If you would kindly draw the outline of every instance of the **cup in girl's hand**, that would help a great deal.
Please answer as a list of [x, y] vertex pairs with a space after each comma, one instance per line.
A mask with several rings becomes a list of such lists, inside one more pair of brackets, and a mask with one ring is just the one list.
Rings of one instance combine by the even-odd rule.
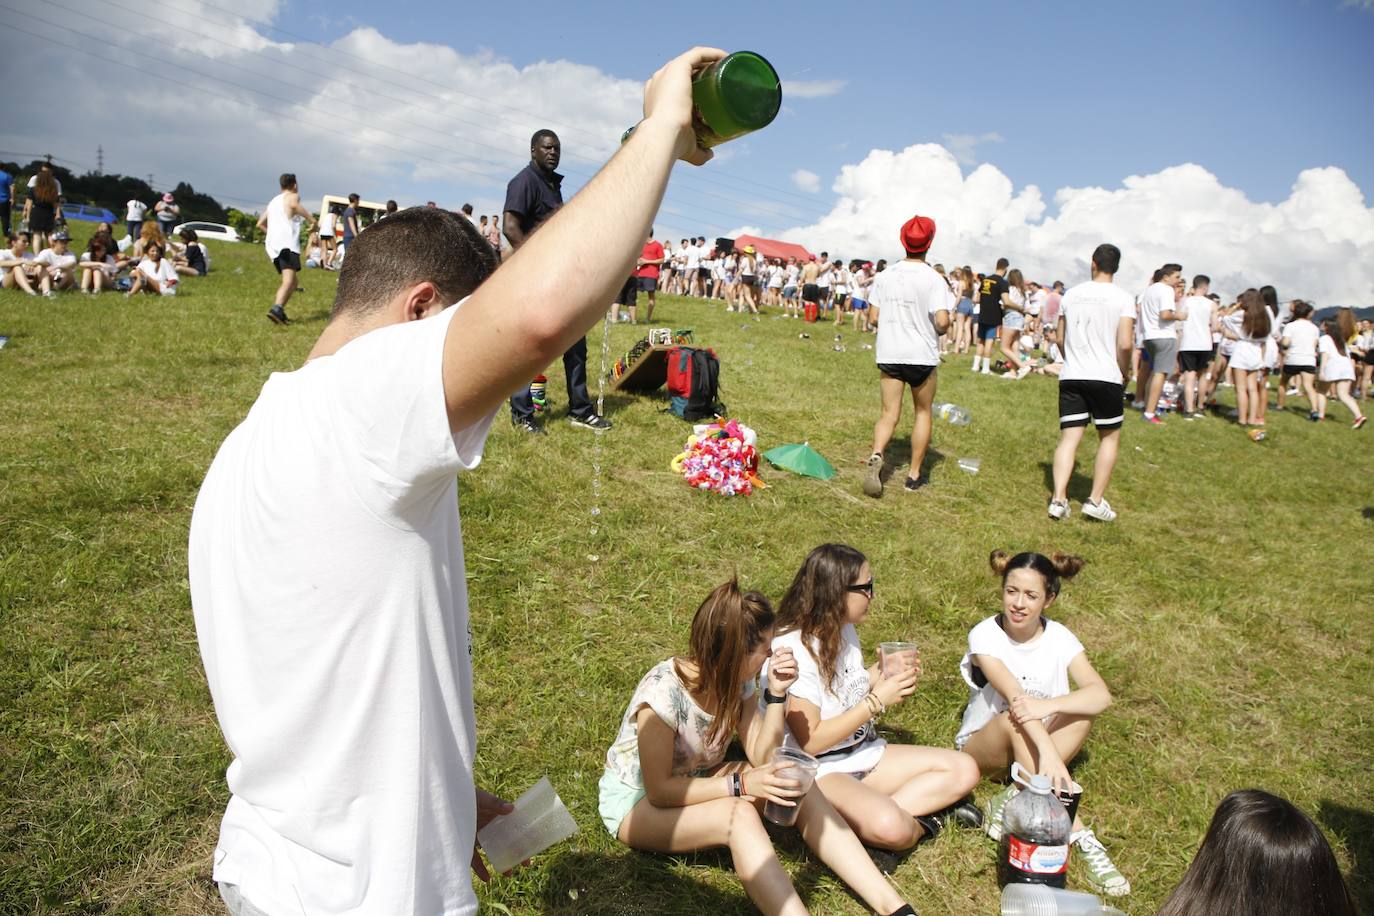
[[798, 780], [800, 793], [792, 800], [796, 803], [792, 806], [781, 805], [770, 800], [765, 803], [763, 817], [780, 826], [792, 826], [798, 817], [800, 805], [814, 782], [819, 764], [818, 760], [800, 749], [785, 746], [774, 749], [772, 756], [772, 763], [784, 763], [789, 764], [775, 772], [779, 778]]
[[896, 676], [916, 667], [918, 663], [918, 647], [915, 643], [907, 642], [883, 642], [879, 647], [882, 676], [889, 677]]

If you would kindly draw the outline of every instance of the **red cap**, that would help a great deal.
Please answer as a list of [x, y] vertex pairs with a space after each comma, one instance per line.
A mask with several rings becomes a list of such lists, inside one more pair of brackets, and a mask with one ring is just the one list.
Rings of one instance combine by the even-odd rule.
[[902, 226], [900, 236], [902, 244], [906, 251], [913, 254], [920, 254], [926, 252], [932, 244], [936, 230], [936, 223], [928, 217], [918, 215], [913, 217]]

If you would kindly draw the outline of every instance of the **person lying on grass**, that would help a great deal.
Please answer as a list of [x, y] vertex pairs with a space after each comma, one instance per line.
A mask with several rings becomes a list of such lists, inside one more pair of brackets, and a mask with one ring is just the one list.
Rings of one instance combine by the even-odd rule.
[[[764, 914], [800, 914], [808, 912], [778, 859], [760, 813], [765, 802], [799, 807], [796, 825], [807, 845], [870, 907], [883, 914], [915, 914], [883, 877], [853, 833], [821, 792], [811, 791], [799, 798], [799, 782], [777, 774], [787, 764], [768, 761], [783, 739], [785, 698], [798, 673], [795, 660], [782, 650], [774, 658], [772, 681], [761, 704], [754, 683], [771, 652], [774, 612], [763, 594], [741, 591], [736, 579], [715, 588], [697, 610], [691, 626], [690, 655], [659, 662], [639, 681], [626, 710], [600, 782], [599, 813], [610, 834], [633, 849], [677, 854], [726, 845], [748, 895]], [[738, 734], [749, 761], [724, 761], [727, 745]]]
[[[856, 627], [868, 619], [874, 598], [874, 574], [864, 555], [852, 546], [830, 543], [813, 548], [797, 572], [781, 604], [773, 650], [775, 658], [784, 652], [792, 654], [798, 674], [788, 693], [786, 742], [820, 758], [816, 784], [864, 843], [887, 850], [903, 850], [938, 834], [947, 815], [974, 829], [982, 825], [981, 811], [965, 798], [981, 778], [977, 762], [966, 753], [934, 747], [889, 744], [875, 733], [874, 720], [913, 694], [921, 671], [917, 655], [887, 659], [889, 668], [901, 666], [900, 672], [883, 674], [881, 660], [867, 669]], [[770, 684], [776, 672], [770, 664], [764, 684]]]
[[[1003, 774], [1014, 761], [1031, 773], [1048, 776], [1057, 790], [1069, 794], [1077, 791], [1067, 767], [1083, 746], [1096, 718], [1112, 703], [1109, 690], [1088, 659], [1081, 643], [1066, 627], [1043, 616], [1059, 596], [1062, 580], [1072, 578], [1084, 565], [1081, 557], [1055, 553], [1052, 558], [1031, 551], [1011, 555], [998, 549], [989, 556], [991, 568], [1001, 579], [1002, 612], [980, 622], [969, 632], [969, 651], [961, 661], [961, 671], [971, 690], [955, 745], [975, 758], [984, 777]], [[1129, 883], [1112, 862], [1100, 842], [1075, 811], [1071, 839], [1087, 865], [1090, 881], [1098, 890], [1115, 897], [1129, 892]], [[1001, 840], [1004, 806], [1018, 791], [1011, 783], [990, 803], [986, 829], [993, 840]], [[1069, 677], [1078, 687], [1070, 691]]]

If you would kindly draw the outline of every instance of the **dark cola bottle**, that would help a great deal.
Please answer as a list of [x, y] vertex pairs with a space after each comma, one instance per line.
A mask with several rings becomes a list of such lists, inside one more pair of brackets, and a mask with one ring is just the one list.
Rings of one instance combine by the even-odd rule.
[[1025, 788], [1006, 804], [1004, 811], [1004, 825], [998, 853], [998, 882], [1001, 889], [1012, 883], [1041, 884], [1058, 888], [1065, 888], [1070, 848], [1071, 820], [1064, 806], [1053, 792], [1049, 778], [1041, 775], [1032, 776], [1027, 782], [1025, 771], [1014, 763], [1011, 778]]

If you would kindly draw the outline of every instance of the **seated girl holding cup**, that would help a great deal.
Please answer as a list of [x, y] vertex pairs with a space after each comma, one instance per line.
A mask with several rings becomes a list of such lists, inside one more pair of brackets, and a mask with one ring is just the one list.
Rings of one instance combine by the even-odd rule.
[[[802, 914], [807, 911], [777, 856], [760, 814], [765, 803], [799, 807], [796, 824], [804, 841], [875, 913], [915, 914], [880, 873], [859, 842], [821, 792], [802, 792], [799, 781], [779, 775], [789, 764], [767, 761], [783, 741], [783, 713], [788, 689], [796, 679], [796, 663], [784, 653], [775, 654], [772, 681], [761, 704], [754, 683], [770, 654], [774, 615], [767, 599], [757, 592], [742, 592], [734, 579], [714, 589], [697, 610], [692, 624], [689, 656], [661, 661], [641, 679], [628, 705], [600, 782], [599, 814], [611, 835], [632, 848], [665, 853], [683, 853], [726, 845], [749, 896], [763, 913]], [[738, 734], [749, 761], [724, 761], [727, 745]]]
[[[1083, 789], [1071, 780], [1067, 765], [1080, 751], [1096, 718], [1111, 704], [1111, 695], [1101, 676], [1095, 671], [1077, 637], [1064, 626], [1043, 616], [1059, 597], [1062, 580], [1071, 578], [1083, 567], [1083, 558], [1057, 553], [1050, 557], [1029, 551], [1011, 555], [999, 549], [988, 558], [993, 571], [1001, 578], [1001, 612], [978, 623], [969, 633], [969, 651], [961, 663], [961, 671], [971, 690], [955, 745], [974, 758], [984, 776], [1000, 775], [1015, 761], [1028, 772], [1048, 776], [1073, 817], [1071, 841], [1087, 866], [1090, 883], [1112, 897], [1129, 893], [1129, 885], [1091, 829], [1086, 828], [1076, 808]], [[994, 840], [1001, 840], [1004, 806], [1019, 791], [1013, 782], [990, 802], [987, 832]], [[1070, 677], [1078, 688], [1070, 690]]]
[[[798, 673], [789, 691], [786, 742], [819, 757], [817, 781], [825, 796], [866, 844], [888, 850], [904, 850], [939, 833], [946, 816], [974, 829], [982, 825], [981, 812], [965, 798], [980, 779], [977, 763], [967, 754], [943, 748], [890, 744], [876, 735], [874, 720], [914, 693], [921, 670], [915, 646], [904, 645], [895, 655], [866, 669], [856, 626], [868, 618], [874, 597], [874, 577], [862, 552], [843, 544], [825, 544], [813, 549], [801, 566], [780, 606], [779, 633], [773, 640], [774, 656], [791, 649]], [[767, 684], [775, 674], [769, 667]]]

